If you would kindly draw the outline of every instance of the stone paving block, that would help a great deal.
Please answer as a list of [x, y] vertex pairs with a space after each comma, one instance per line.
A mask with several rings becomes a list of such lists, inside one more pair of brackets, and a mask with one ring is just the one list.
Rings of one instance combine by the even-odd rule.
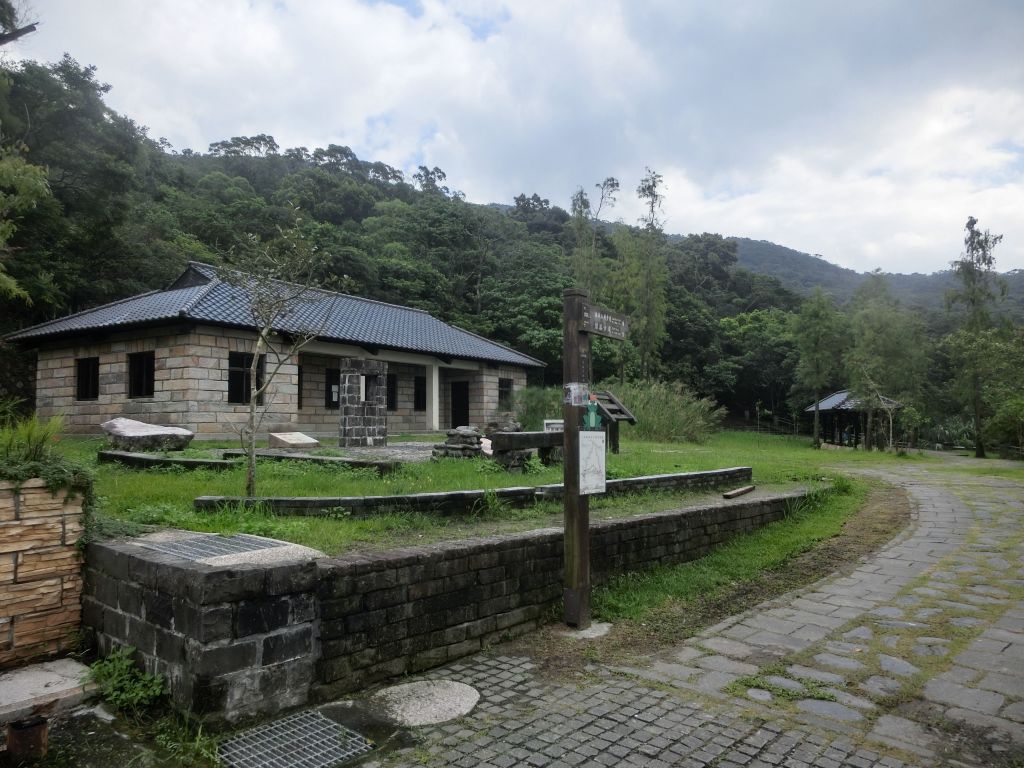
[[869, 677], [860, 684], [860, 689], [874, 696], [881, 698], [892, 694], [896, 692], [902, 687], [900, 682], [888, 677], [874, 675]]
[[700, 646], [716, 653], [736, 658], [745, 658], [753, 653], [753, 648], [742, 642], [723, 637], [710, 637], [699, 641]]
[[859, 671], [864, 669], [864, 665], [859, 661], [831, 653], [820, 653], [813, 657], [814, 661], [826, 667], [848, 671]]
[[[986, 690], [994, 691], [1011, 697], [1024, 699], [1024, 678], [1021, 674], [1013, 675], [1009, 675], [997, 673], [987, 673], [976, 685], [976, 687]], [[977, 673], [972, 670], [973, 674], [972, 677], [976, 677]]]
[[704, 669], [729, 673], [737, 675], [752, 675], [757, 674], [759, 668], [755, 665], [742, 662], [732, 659], [726, 656], [716, 655], [706, 656], [694, 660], [693, 664]]
[[884, 654], [878, 654], [878, 661], [883, 671], [895, 675], [903, 677], [908, 677], [913, 675], [920, 671], [918, 667], [902, 659]]
[[786, 671], [795, 678], [801, 678], [808, 679], [823, 683], [835, 685], [845, 685], [846, 681], [842, 676], [834, 673], [800, 665], [790, 665]]
[[926, 699], [939, 703], [961, 708], [979, 713], [991, 715], [996, 714], [1005, 702], [1005, 697], [998, 693], [970, 688], [938, 678], [926, 682], [923, 694]]

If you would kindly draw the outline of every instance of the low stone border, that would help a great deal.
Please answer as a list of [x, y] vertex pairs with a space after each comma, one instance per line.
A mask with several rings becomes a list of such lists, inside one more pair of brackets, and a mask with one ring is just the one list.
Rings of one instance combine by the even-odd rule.
[[[540, 499], [560, 498], [564, 489], [561, 484], [534, 487], [530, 486], [494, 489], [379, 496], [287, 497], [201, 496], [194, 500], [194, 509], [212, 511], [225, 506], [261, 507], [279, 515], [327, 516], [339, 513], [359, 517], [399, 510], [407, 510], [445, 514], [470, 513], [493, 498], [514, 506], [525, 507]], [[664, 474], [609, 480], [606, 485], [608, 494], [621, 494], [654, 490], [691, 490], [720, 488], [749, 482], [753, 476], [751, 467], [735, 467], [726, 469], [698, 472]]]
[[118, 463], [128, 467], [145, 469], [157, 467], [182, 467], [188, 469], [207, 469], [222, 470], [229, 469], [239, 466], [239, 462], [234, 460], [167, 457], [152, 454], [113, 450], [103, 450], [98, 453], [98, 462], [103, 463]]
[[[380, 476], [396, 472], [402, 462], [395, 460], [378, 460], [316, 455], [310, 453], [269, 449], [258, 449], [255, 454], [259, 458], [284, 461], [303, 461], [324, 464], [330, 464], [355, 468], [374, 468]], [[222, 451], [222, 455], [225, 459], [244, 458], [247, 453], [241, 449], [230, 449]]]

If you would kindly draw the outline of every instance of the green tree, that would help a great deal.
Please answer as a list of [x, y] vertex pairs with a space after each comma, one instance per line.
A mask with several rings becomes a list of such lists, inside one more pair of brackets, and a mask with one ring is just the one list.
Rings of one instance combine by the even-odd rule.
[[927, 371], [928, 359], [928, 345], [921, 322], [914, 314], [902, 308], [890, 294], [884, 277], [874, 273], [855, 296], [856, 309], [851, 322], [852, 344], [844, 360], [852, 392], [867, 409], [867, 427], [865, 433], [865, 447], [870, 449], [874, 442], [874, 414], [881, 409], [888, 418], [887, 439], [889, 447], [893, 447], [895, 415], [899, 405], [919, 402]]
[[813, 394], [815, 405], [814, 415], [813, 442], [815, 448], [820, 448], [820, 417], [818, 404], [824, 393], [824, 389], [832, 383], [841, 369], [844, 334], [843, 323], [830, 296], [818, 288], [804, 303], [796, 317], [793, 327], [794, 340], [799, 358], [795, 372], [796, 383], [799, 388]]
[[[965, 226], [964, 250], [960, 258], [952, 263], [953, 269], [961, 284], [959, 289], [951, 291], [946, 298], [950, 304], [963, 304], [966, 312], [962, 330], [969, 337], [976, 339], [992, 325], [990, 309], [999, 296], [1005, 295], [1005, 284], [995, 272], [993, 250], [1002, 239], [1002, 235], [993, 235], [987, 230], [982, 231], [977, 228], [977, 218], [970, 216]], [[966, 386], [973, 427], [976, 457], [985, 458], [983, 426], [983, 381], [985, 374], [983, 366], [983, 355], [978, 355], [979, 347], [970, 343], [970, 339], [964, 337], [959, 344], [962, 351], [961, 358], [966, 365], [962, 370], [962, 375], [966, 380]]]

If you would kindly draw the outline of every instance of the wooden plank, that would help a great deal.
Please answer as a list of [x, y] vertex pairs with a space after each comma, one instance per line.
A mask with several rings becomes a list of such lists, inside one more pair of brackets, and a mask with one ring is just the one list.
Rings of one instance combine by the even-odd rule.
[[755, 490], [756, 486], [754, 485], [749, 485], [726, 492], [722, 494], [724, 499], [732, 499], [743, 495]]
[[[563, 402], [563, 466], [564, 554], [565, 580], [563, 594], [565, 623], [578, 629], [586, 629], [591, 625], [590, 530], [589, 497], [580, 495], [579, 465], [580, 461], [579, 430], [582, 408]], [[589, 306], [586, 293], [577, 289], [566, 289], [563, 294], [563, 385], [574, 383], [588, 384], [590, 375], [590, 339], [585, 326], [584, 315]]]
[[546, 448], [563, 447], [563, 432], [557, 432], [495, 432], [490, 435], [492, 449], [499, 451], [525, 450], [533, 448]]

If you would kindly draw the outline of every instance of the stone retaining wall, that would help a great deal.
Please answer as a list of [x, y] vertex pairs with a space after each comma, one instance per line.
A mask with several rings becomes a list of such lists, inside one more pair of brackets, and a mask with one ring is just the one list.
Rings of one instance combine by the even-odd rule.
[[[377, 553], [355, 554], [279, 566], [206, 566], [147, 549], [132, 541], [91, 544], [88, 550], [84, 622], [105, 652], [114, 644], [136, 645], [148, 669], [168, 676], [176, 703], [208, 718], [233, 721], [335, 696], [399, 674], [422, 670], [477, 651], [490, 643], [531, 630], [561, 599], [563, 585], [562, 530], [544, 530]], [[781, 518], [802, 492], [594, 523], [591, 548], [595, 584], [621, 572], [695, 559], [729, 538]]]
[[81, 614], [82, 556], [76, 544], [84, 529], [81, 495], [61, 490], [52, 494], [40, 479], [30, 479], [19, 485], [0, 481], [0, 669], [17, 666], [72, 650], [76, 647]]
[[[382, 496], [336, 497], [271, 497], [201, 496], [194, 500], [194, 509], [212, 511], [224, 506], [262, 507], [275, 514], [322, 516], [337, 514], [340, 510], [356, 518], [400, 510], [407, 510], [445, 514], [464, 514], [476, 511], [492, 497], [508, 505], [520, 507], [532, 504], [538, 499], [560, 498], [564, 489], [561, 483], [543, 486], [522, 486], [485, 490], [454, 491]], [[606, 494], [618, 494], [650, 491], [714, 489], [748, 483], [752, 477], [752, 468], [736, 467], [719, 470], [665, 474], [608, 480], [606, 484]]]

